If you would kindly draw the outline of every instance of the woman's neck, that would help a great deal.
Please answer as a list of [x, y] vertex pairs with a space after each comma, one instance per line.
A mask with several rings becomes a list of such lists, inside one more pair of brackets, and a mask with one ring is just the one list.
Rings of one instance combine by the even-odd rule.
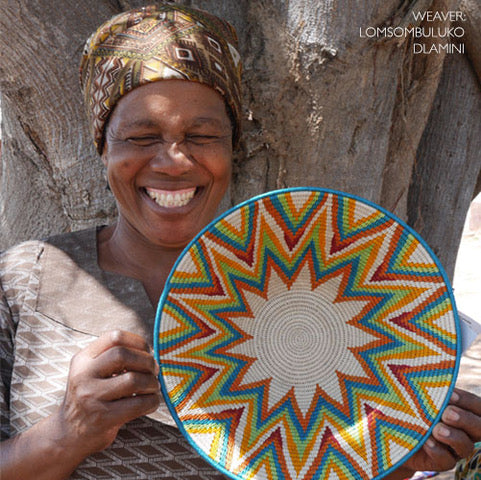
[[129, 225], [121, 220], [114, 224], [99, 231], [97, 242], [98, 248], [98, 259], [99, 265], [102, 270], [134, 278], [141, 281], [154, 307], [158, 302], [168, 276], [179, 255], [184, 247], [172, 248], [165, 248], [151, 243]]

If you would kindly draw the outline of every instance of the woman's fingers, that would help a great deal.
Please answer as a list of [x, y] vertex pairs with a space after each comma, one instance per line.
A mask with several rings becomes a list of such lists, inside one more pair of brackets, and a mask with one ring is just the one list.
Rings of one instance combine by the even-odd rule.
[[[152, 412], [157, 408], [161, 397], [159, 383], [157, 377], [159, 370], [148, 345], [142, 337], [131, 332], [115, 331], [104, 334], [73, 357], [70, 367], [67, 389], [62, 406], [58, 413], [58, 418], [66, 437], [74, 443], [78, 443], [90, 453], [101, 450], [111, 444], [123, 424], [138, 417]], [[88, 449], [85, 443], [86, 438], [90, 439]]]
[[421, 468], [416, 468], [416, 470], [432, 470], [441, 471], [448, 470], [454, 467], [457, 461], [457, 456], [445, 445], [437, 441], [431, 436], [424, 445], [420, 453], [425, 456], [424, 464], [421, 465]]
[[143, 350], [138, 350], [123, 346], [115, 346], [105, 351], [95, 358], [93, 374], [99, 378], [106, 378], [123, 373], [127, 371], [132, 371], [148, 373], [156, 376], [158, 373], [157, 363], [151, 354]]
[[442, 421], [435, 426], [433, 430], [433, 436], [439, 449], [448, 448], [447, 453], [458, 459], [469, 457], [472, 453], [475, 442], [481, 440], [481, 398], [471, 393], [456, 388], [453, 394], [449, 404], [442, 415]]
[[444, 471], [453, 468], [460, 458], [470, 457], [473, 451], [475, 442], [481, 440], [481, 398], [476, 395], [456, 388], [453, 394], [449, 404], [443, 413], [441, 421], [434, 427], [431, 435], [420, 450], [405, 462], [404, 467], [409, 468], [415, 471], [422, 470], [429, 470]]
[[150, 373], [157, 376], [159, 371], [159, 367], [153, 357], [149, 346], [141, 336], [132, 333], [121, 331], [115, 331], [104, 334], [86, 348], [73, 357], [71, 369], [74, 373], [78, 371], [96, 378], [106, 378], [114, 376], [127, 371], [136, 371]]
[[[452, 396], [450, 400], [450, 404], [455, 405], [460, 408], [467, 411], [471, 412], [477, 416], [481, 417], [481, 397], [472, 393], [459, 389], [455, 389]], [[481, 430], [478, 433], [481, 438]]]
[[451, 405], [447, 407], [442, 416], [442, 421], [445, 427], [443, 430], [447, 435], [452, 430], [459, 429], [466, 433], [470, 440], [474, 442], [481, 440], [481, 416], [467, 410], [465, 410], [456, 406]]
[[107, 350], [116, 347], [124, 347], [144, 351], [150, 354], [150, 347], [143, 337], [130, 332], [119, 330], [114, 330], [102, 334], [96, 341], [91, 343], [83, 352], [92, 358], [97, 357]]
[[100, 383], [101, 393], [99, 397], [99, 400], [110, 402], [127, 397], [132, 397], [151, 394], [157, 394], [160, 390], [160, 386], [157, 378], [153, 374], [136, 372], [132, 371], [128, 371], [114, 377], [103, 379]]
[[150, 352], [150, 348], [143, 338], [130, 332], [118, 331], [112, 331], [102, 336], [79, 354], [83, 357], [77, 362], [82, 365], [84, 374], [88, 370], [88, 375], [94, 379], [103, 379], [95, 384], [98, 400], [109, 402], [126, 397], [154, 394], [160, 391], [160, 387], [157, 377], [159, 370], [157, 363]]
[[433, 430], [433, 437], [444, 446], [448, 446], [454, 457], [459, 459], [467, 457], [472, 454], [474, 447], [474, 443], [465, 431], [461, 429], [452, 427], [443, 423], [438, 423]]
[[122, 424], [124, 424], [143, 415], [146, 415], [155, 411], [158, 407], [160, 400], [160, 390], [155, 393], [138, 395], [134, 396], [126, 397], [109, 403], [109, 415], [114, 418]]
[[451, 398], [450, 403], [443, 413], [442, 418], [442, 422], [445, 428], [440, 430], [449, 437], [451, 432], [458, 430], [463, 431], [473, 444], [481, 440], [481, 397], [472, 393], [459, 389], [455, 389]]

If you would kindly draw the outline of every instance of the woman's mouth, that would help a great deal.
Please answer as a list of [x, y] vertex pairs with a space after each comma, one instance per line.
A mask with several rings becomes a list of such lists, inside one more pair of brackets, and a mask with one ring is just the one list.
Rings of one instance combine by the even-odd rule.
[[188, 204], [193, 198], [196, 192], [196, 186], [188, 189], [176, 190], [163, 190], [146, 187], [145, 186], [145, 190], [148, 196], [160, 206], [164, 208], [175, 208], [182, 207]]

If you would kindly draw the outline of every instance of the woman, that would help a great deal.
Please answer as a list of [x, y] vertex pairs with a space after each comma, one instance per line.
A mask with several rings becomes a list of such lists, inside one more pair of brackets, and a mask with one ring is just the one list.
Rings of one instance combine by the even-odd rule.
[[[232, 150], [239, 137], [241, 119], [240, 94], [240, 66], [234, 30], [225, 22], [207, 13], [178, 5], [169, 4], [126, 12], [103, 25], [88, 42], [81, 68], [83, 90], [95, 144], [106, 167], [109, 184], [118, 204], [118, 222], [108, 227], [55, 237], [45, 242], [26, 242], [2, 255], [0, 312], [5, 341], [2, 365], [2, 411], [4, 415], [1, 479], [126, 478], [223, 478], [193, 452], [175, 428], [158, 421], [171, 422], [160, 395], [157, 377], [159, 371], [150, 351], [153, 314], [167, 276], [180, 252], [199, 230], [212, 219], [231, 179]], [[404, 478], [421, 469], [451, 469], [457, 458], [469, 455], [481, 429], [481, 399], [460, 390], [423, 449], [388, 478]]]

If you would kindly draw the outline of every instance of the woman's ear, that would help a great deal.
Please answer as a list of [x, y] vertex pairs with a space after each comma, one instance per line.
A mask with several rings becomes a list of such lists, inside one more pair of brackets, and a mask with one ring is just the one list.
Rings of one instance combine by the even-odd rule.
[[103, 163], [106, 168], [108, 165], [107, 155], [105, 153], [105, 149], [104, 149], [101, 156], [102, 163]]
[[111, 191], [108, 178], [108, 162], [106, 152], [106, 148], [104, 148], [101, 155], [101, 159], [104, 166], [102, 170], [102, 175], [104, 179], [106, 187], [106, 190]]
[[108, 146], [106, 141], [104, 139], [102, 146], [101, 160], [105, 167], [109, 166], [108, 165]]

